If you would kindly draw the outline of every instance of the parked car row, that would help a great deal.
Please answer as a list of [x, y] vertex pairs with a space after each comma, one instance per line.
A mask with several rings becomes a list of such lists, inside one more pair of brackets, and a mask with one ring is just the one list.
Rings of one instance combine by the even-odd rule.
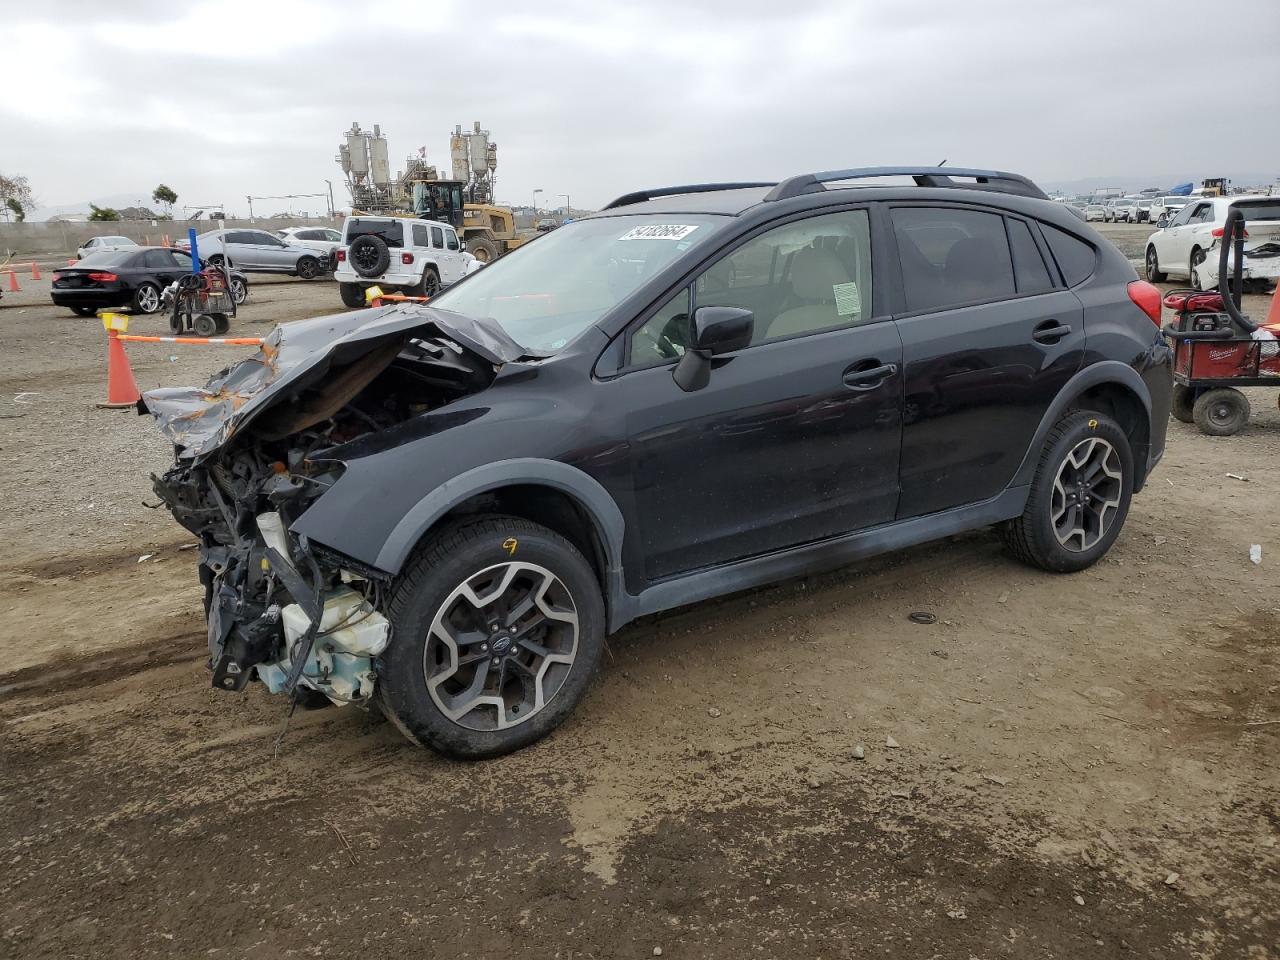
[[[322, 277], [330, 270], [329, 251], [283, 239], [264, 230], [234, 228], [210, 231], [197, 237], [197, 247], [201, 256], [214, 263], [224, 262], [243, 271], [282, 273], [310, 280]], [[190, 249], [189, 241], [179, 240], [175, 245], [182, 249]]]

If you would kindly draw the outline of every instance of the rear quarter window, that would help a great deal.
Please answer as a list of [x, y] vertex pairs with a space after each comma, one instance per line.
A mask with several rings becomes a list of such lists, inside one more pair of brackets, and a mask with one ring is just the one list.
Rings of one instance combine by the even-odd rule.
[[1096, 267], [1096, 252], [1090, 244], [1056, 227], [1041, 222], [1042, 233], [1063, 276], [1067, 286], [1076, 286], [1091, 276]]

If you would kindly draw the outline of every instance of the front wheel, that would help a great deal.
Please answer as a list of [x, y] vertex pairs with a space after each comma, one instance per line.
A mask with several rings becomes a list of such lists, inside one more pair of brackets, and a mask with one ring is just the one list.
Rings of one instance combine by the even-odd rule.
[[1167, 275], [1159, 269], [1158, 255], [1154, 245], [1147, 247], [1145, 262], [1147, 281], [1154, 283], [1160, 283], [1167, 281]]
[[582, 554], [566, 539], [544, 527], [515, 517], [494, 517], [447, 528], [429, 538], [394, 586], [389, 611], [393, 639], [380, 660], [378, 687], [382, 708], [403, 733], [415, 742], [457, 759], [476, 759], [506, 754], [542, 738], [562, 723], [581, 698], [598, 664], [605, 637], [604, 607], [597, 578]]
[[485, 236], [474, 236], [466, 241], [466, 250], [479, 261], [487, 264], [497, 259], [501, 254], [501, 250], [497, 243]]
[[1201, 291], [1212, 288], [1207, 286], [1201, 278], [1199, 272], [1200, 267], [1204, 264], [1207, 258], [1206, 253], [1201, 248], [1197, 248], [1192, 251], [1189, 263], [1189, 284], [1195, 291]]
[[1251, 412], [1248, 399], [1240, 390], [1228, 387], [1219, 387], [1204, 391], [1195, 401], [1193, 409], [1193, 418], [1200, 431], [1211, 436], [1229, 436], [1238, 433], [1247, 423]]
[[1091, 566], [1109, 550], [1123, 526], [1130, 504], [1134, 475], [1133, 459], [1127, 435], [1115, 421], [1098, 411], [1080, 411], [1067, 414], [1048, 434], [1023, 514], [1003, 526], [1002, 533], [1011, 552], [1025, 564], [1056, 572], [1074, 572]]

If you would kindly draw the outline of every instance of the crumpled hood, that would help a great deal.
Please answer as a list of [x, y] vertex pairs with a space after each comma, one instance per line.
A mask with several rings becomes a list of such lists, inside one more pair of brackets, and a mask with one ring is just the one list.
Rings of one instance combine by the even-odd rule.
[[349, 368], [368, 356], [370, 379], [392, 362], [399, 348], [411, 339], [442, 335], [498, 366], [519, 359], [526, 352], [495, 323], [482, 323], [466, 316], [413, 303], [402, 303], [279, 325], [268, 335], [257, 354], [221, 370], [203, 387], [162, 388], [146, 392], [139, 403], [140, 411], [154, 415], [162, 432], [179, 448], [179, 458], [203, 459], [223, 446], [253, 419], [275, 405], [298, 397], [302, 390], [321, 381], [333, 367]]

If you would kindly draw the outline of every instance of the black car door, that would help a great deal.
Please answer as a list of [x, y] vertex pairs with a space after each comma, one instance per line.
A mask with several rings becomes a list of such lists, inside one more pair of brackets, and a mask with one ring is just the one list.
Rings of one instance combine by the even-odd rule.
[[1077, 297], [1063, 286], [1034, 223], [970, 205], [895, 205], [890, 212], [900, 265], [899, 315], [894, 322], [902, 337], [905, 389], [899, 518], [913, 517], [994, 497], [1012, 481], [1045, 412], [1062, 386], [1081, 366], [1085, 341], [1082, 307]]
[[[868, 211], [856, 209], [794, 221], [757, 235], [717, 262], [631, 331], [625, 372], [601, 387], [616, 394], [609, 402], [624, 404], [633, 490], [633, 516], [646, 579], [652, 580], [837, 535], [891, 520], [896, 510], [901, 391], [901, 346], [896, 328], [877, 313]], [[691, 309], [712, 304], [753, 309], [755, 329], [751, 346], [715, 360], [707, 386], [686, 393], [672, 379], [673, 358], [683, 353]]]
[[142, 264], [150, 276], [162, 289], [175, 281], [181, 272], [178, 263], [168, 250], [160, 249], [150, 249], [144, 252]]

